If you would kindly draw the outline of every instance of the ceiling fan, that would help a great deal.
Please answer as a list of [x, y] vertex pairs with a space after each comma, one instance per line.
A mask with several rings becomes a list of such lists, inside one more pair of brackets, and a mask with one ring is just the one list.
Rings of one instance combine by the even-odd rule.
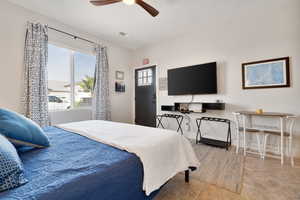
[[138, 4], [140, 6], [144, 9], [151, 15], [154, 17], [156, 17], [159, 13], [160, 12], [153, 7], [142, 0], [92, 0], [89, 2], [96, 6], [102, 6], [111, 4], [116, 3], [123, 2], [128, 5]]

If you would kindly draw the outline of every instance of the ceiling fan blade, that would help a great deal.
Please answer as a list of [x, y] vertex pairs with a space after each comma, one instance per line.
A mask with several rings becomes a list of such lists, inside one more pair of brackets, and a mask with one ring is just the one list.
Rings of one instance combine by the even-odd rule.
[[142, 0], [136, 0], [136, 4], [140, 5], [141, 7], [145, 9], [148, 13], [154, 17], [156, 17], [159, 13], [159, 11], [154, 8]]
[[111, 4], [120, 2], [123, 0], [92, 0], [89, 2], [96, 6], [102, 6]]

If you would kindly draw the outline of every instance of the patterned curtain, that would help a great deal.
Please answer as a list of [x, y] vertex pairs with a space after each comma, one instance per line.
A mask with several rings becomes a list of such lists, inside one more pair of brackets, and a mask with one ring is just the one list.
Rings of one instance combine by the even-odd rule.
[[47, 71], [48, 47], [48, 31], [46, 26], [39, 24], [28, 23], [27, 26], [24, 55], [24, 66], [25, 70], [24, 75], [25, 75], [24, 80], [24, 97], [23, 101], [25, 109], [25, 115], [34, 121], [41, 126], [45, 126], [49, 125], [48, 106], [48, 100]]
[[111, 110], [110, 106], [109, 89], [109, 67], [108, 62], [107, 51], [106, 47], [101, 47], [99, 44], [96, 48], [96, 59], [95, 78], [92, 105], [92, 116], [94, 120], [111, 120]]

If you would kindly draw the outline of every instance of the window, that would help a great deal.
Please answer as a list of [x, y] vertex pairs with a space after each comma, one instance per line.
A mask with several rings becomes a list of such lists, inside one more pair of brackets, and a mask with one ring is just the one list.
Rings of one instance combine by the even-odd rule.
[[73, 108], [86, 107], [91, 107], [92, 91], [94, 83], [94, 78], [95, 64], [96, 60], [95, 56], [73, 51], [68, 49], [49, 44], [48, 49], [48, 100], [49, 110], [52, 111], [64, 110]]
[[49, 45], [48, 50], [48, 105], [50, 111], [55, 110], [63, 110], [71, 108], [71, 79], [70, 57], [71, 51], [67, 49], [61, 48], [51, 45]]
[[94, 84], [94, 80], [95, 66], [96, 59], [95, 56], [84, 54], [75, 51], [74, 56], [74, 66], [75, 84], [74, 99], [75, 97], [74, 107], [84, 107], [91, 106], [92, 102], [91, 103], [92, 97], [92, 92]]
[[139, 70], [138, 73], [138, 86], [147, 86], [152, 85], [152, 69], [145, 69], [143, 70]]

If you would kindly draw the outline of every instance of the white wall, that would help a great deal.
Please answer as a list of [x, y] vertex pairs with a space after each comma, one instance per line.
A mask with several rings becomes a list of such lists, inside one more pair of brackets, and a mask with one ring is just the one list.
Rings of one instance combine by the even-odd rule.
[[[22, 94], [23, 63], [23, 59], [26, 24], [27, 21], [38, 22], [78, 35], [97, 42], [108, 47], [108, 53], [110, 69], [110, 83], [112, 107], [112, 118], [114, 121], [125, 122], [132, 122], [132, 103], [131, 99], [132, 95], [132, 76], [129, 64], [130, 64], [132, 51], [104, 41], [96, 37], [74, 29], [63, 24], [9, 3], [5, 1], [0, 1], [0, 46], [0, 107], [14, 110], [20, 112], [22, 108], [20, 103], [20, 99]], [[53, 43], [77, 50], [91, 52], [92, 48], [90, 44], [79, 40], [75, 40], [59, 33], [49, 30], [49, 41]], [[50, 114], [55, 123], [66, 122], [70, 120], [74, 121], [88, 119], [89, 112], [83, 110], [79, 111], [76, 111], [77, 115], [76, 118], [73, 112], [57, 113]], [[125, 75], [126, 93], [120, 94], [116, 94], [114, 91], [115, 70], [125, 71]]]
[[[265, 6], [263, 2], [251, 5], [251, 12], [242, 16], [233, 16], [233, 18], [224, 24], [224, 20], [220, 19], [221, 23], [214, 21], [215, 25], [214, 28], [205, 29], [205, 27], [201, 27], [196, 24], [193, 30], [187, 30], [186, 34], [178, 38], [157, 42], [157, 44], [136, 50], [134, 65], [140, 66], [143, 58], [149, 58], [151, 62], [157, 64], [158, 68], [158, 72], [157, 77], [167, 77], [167, 69], [215, 61], [218, 61], [218, 79], [219, 94], [215, 95], [199, 95], [195, 96], [195, 102], [200, 101], [214, 102], [218, 99], [223, 100], [226, 104], [226, 111], [215, 111], [204, 114], [210, 116], [221, 116], [232, 118], [231, 112], [238, 110], [254, 110], [262, 107], [265, 111], [284, 112], [296, 114], [300, 116], [300, 80], [299, 76], [300, 72], [300, 1], [296, 0], [288, 0], [286, 1], [276, 1], [272, 4]], [[274, 58], [290, 56], [291, 60], [291, 78], [292, 84], [291, 88], [273, 89], [245, 90], [242, 89], [241, 63]], [[157, 91], [157, 100], [158, 104], [157, 109], [159, 113], [161, 105], [171, 105], [175, 102], [189, 102], [192, 96], [182, 96], [174, 97], [168, 96], [166, 91]], [[192, 121], [193, 125], [191, 133], [186, 133], [194, 137], [196, 130], [194, 119]], [[297, 136], [300, 137], [300, 124], [297, 120]], [[201, 115], [191, 115], [193, 119]], [[170, 122], [170, 126], [175, 128], [175, 125]], [[299, 149], [299, 140], [296, 145]], [[300, 153], [298, 148], [298, 157]], [[206, 20], [210, 23], [209, 19]]]

